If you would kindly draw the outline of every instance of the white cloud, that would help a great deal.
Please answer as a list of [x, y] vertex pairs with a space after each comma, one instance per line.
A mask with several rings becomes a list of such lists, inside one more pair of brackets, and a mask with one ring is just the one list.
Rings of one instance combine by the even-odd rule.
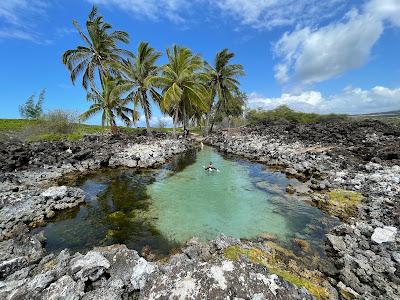
[[[40, 43], [44, 43], [39, 39], [39, 35], [35, 30], [35, 20], [39, 15], [43, 15], [46, 9], [49, 5], [48, 2], [41, 0], [4, 0], [0, 2], [0, 39], [9, 38], [22, 39]], [[48, 41], [44, 42], [48, 43]]]
[[40, 0], [6, 0], [0, 2], [0, 20], [2, 19], [10, 23], [16, 24], [20, 25], [21, 19], [21, 14], [26, 13], [39, 13], [43, 12], [47, 5], [44, 1]]
[[274, 67], [275, 72], [275, 79], [279, 81], [280, 82], [287, 82], [289, 79], [288, 70], [288, 66], [285, 64], [279, 64]]
[[366, 6], [366, 11], [371, 14], [375, 15], [378, 18], [384, 20], [389, 20], [393, 25], [400, 26], [400, 1], [398, 0], [371, 0]]
[[[167, 116], [152, 116], [150, 119], [150, 126], [153, 127], [159, 127], [160, 123], [160, 121], [164, 123], [166, 127], [172, 127], [173, 121], [171, 117]], [[144, 127], [146, 126], [144, 114], [142, 114], [139, 119], [138, 126], [140, 127]]]
[[371, 89], [365, 90], [358, 88], [347, 87], [340, 93], [336, 95], [324, 96], [319, 91], [306, 91], [299, 94], [283, 94], [279, 97], [273, 98], [264, 97], [256, 93], [250, 93], [248, 103], [251, 108], [273, 109], [281, 105], [287, 105], [296, 110], [306, 112], [331, 113], [341, 113], [352, 114], [382, 112], [400, 109], [400, 88], [392, 89], [380, 86], [377, 86]]
[[154, 20], [164, 17], [176, 23], [180, 23], [184, 22], [184, 18], [181, 15], [182, 11], [189, 7], [191, 4], [190, 2], [183, 0], [145, 0], [147, 1], [139, 0], [86, 0], [94, 4], [114, 5], [127, 12], [133, 13], [136, 16], [142, 16]]
[[258, 28], [264, 28], [271, 29], [275, 27], [294, 25], [309, 25], [332, 17], [345, 6], [346, 0], [326, 0], [322, 1], [318, 0], [236, 0], [217, 0], [209, 2], [216, 4], [222, 11], [233, 16], [241, 21], [245, 25], [249, 25]]
[[355, 8], [347, 13], [343, 20], [318, 28], [307, 26], [289, 33], [285, 33], [275, 45], [274, 52], [282, 60], [275, 69], [275, 76], [282, 84], [292, 80], [303, 85], [316, 83], [329, 79], [352, 69], [361, 67], [369, 59], [372, 48], [376, 43], [384, 30], [384, 23], [387, 19], [394, 25], [400, 25], [400, 0], [370, 0], [360, 14]]

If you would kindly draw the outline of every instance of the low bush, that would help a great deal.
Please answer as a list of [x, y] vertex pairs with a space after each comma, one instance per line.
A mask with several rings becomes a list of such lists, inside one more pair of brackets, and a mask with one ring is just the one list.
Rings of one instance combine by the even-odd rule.
[[332, 122], [341, 120], [345, 120], [348, 118], [346, 115], [332, 114], [322, 115], [324, 114], [310, 113], [298, 112], [291, 109], [287, 106], [283, 105], [284, 106], [280, 106], [273, 110], [267, 110], [255, 109], [248, 111], [246, 117], [247, 121], [251, 124], [259, 124], [273, 122], [287, 121], [295, 123], [305, 124], [310, 123], [315, 123]]
[[63, 110], [57, 109], [58, 110], [51, 111], [44, 115], [34, 123], [30, 124], [31, 125], [25, 127], [22, 134], [24, 138], [31, 141], [42, 140], [59, 140], [69, 138], [69, 137], [74, 138], [77, 136], [76, 130], [78, 125], [76, 122], [77, 118], [74, 114]]
[[44, 133], [61, 134], [69, 134], [73, 133], [76, 127], [77, 123], [76, 124], [77, 118], [73, 113], [59, 109], [57, 109], [48, 113], [41, 118], [40, 122], [43, 129]]

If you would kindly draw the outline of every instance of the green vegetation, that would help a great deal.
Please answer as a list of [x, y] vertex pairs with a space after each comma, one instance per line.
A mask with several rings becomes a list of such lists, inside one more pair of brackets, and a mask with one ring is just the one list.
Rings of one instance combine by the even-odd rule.
[[[48, 141], [71, 140], [77, 140], [88, 134], [99, 134], [108, 132], [111, 128], [107, 126], [93, 125], [81, 124], [77, 123], [73, 124], [73, 132], [69, 133], [58, 133], [53, 131], [50, 126], [45, 126], [43, 119], [36, 120], [18, 119], [0, 119], [0, 140], [13, 138], [31, 141]], [[138, 128], [120, 127], [119, 130], [124, 133], [129, 134], [133, 134], [144, 131], [144, 128]], [[165, 132], [171, 132], [171, 128], [151, 128], [152, 131]], [[199, 128], [193, 128], [192, 132], [199, 132]], [[43, 128], [48, 129], [47, 133]]]
[[21, 116], [26, 119], [37, 119], [42, 116], [43, 112], [42, 108], [45, 96], [45, 90], [42, 90], [39, 95], [38, 98], [36, 105], [34, 101], [35, 94], [31, 95], [28, 99], [25, 104], [20, 106], [19, 109]]
[[363, 198], [362, 194], [352, 191], [342, 190], [334, 190], [327, 193], [327, 200], [325, 208], [329, 210], [332, 214], [338, 216], [339, 218], [346, 219], [353, 216], [357, 213], [357, 207]]
[[204, 84], [204, 78], [205, 74], [201, 72], [204, 63], [200, 56], [192, 54], [191, 50], [187, 48], [183, 48], [176, 45], [167, 50], [168, 63], [162, 67], [162, 71], [161, 75], [153, 79], [156, 85], [162, 89], [162, 98], [160, 102], [160, 106], [162, 111], [170, 115], [173, 119], [173, 133], [176, 137], [176, 129], [179, 119], [183, 122], [184, 129], [188, 127], [188, 121], [195, 111], [206, 112], [206, 100], [209, 93]]
[[94, 102], [87, 111], [80, 116], [81, 120], [85, 121], [93, 115], [99, 112], [102, 112], [102, 126], [110, 126], [113, 133], [116, 132], [117, 125], [116, 122], [116, 116], [123, 120], [126, 126], [130, 126], [132, 120], [133, 122], [137, 120], [138, 116], [133, 109], [127, 107], [130, 100], [129, 98], [121, 99], [120, 97], [122, 93], [127, 92], [129, 88], [120, 78], [104, 77], [102, 83], [103, 88], [101, 92], [93, 90], [87, 94], [87, 99]]
[[347, 220], [351, 217], [354, 217], [357, 213], [357, 208], [363, 198], [362, 194], [357, 192], [339, 189], [338, 189], [327, 192], [326, 194], [316, 194], [317, 197], [312, 202], [319, 208], [325, 211], [329, 212], [329, 214], [333, 215], [343, 220]]
[[259, 124], [284, 120], [296, 123], [304, 124], [309, 123], [318, 123], [334, 121], [345, 120], [349, 117], [342, 115], [332, 114], [324, 115], [313, 113], [309, 113], [297, 112], [289, 108], [288, 106], [283, 105], [271, 110], [260, 110], [260, 109], [248, 111], [246, 117], [247, 121], [251, 124]]
[[0, 132], [19, 132], [26, 128], [26, 127], [35, 125], [37, 122], [37, 120], [23, 119], [0, 119]]
[[162, 53], [156, 52], [154, 48], [150, 47], [148, 43], [142, 42], [138, 45], [137, 55], [133, 54], [130, 54], [130, 58], [116, 65], [118, 71], [118, 68], [125, 79], [125, 84], [131, 92], [127, 98], [131, 98], [134, 105], [134, 111], [137, 112], [135, 107], [140, 106], [143, 110], [146, 122], [147, 134], [151, 136], [150, 122], [151, 114], [152, 114], [150, 105], [149, 96], [153, 97], [153, 99], [159, 99], [160, 97], [155, 88], [152, 81], [157, 74], [158, 68], [155, 63]]
[[[214, 66], [212, 66], [206, 63], [206, 67], [208, 78], [209, 76], [207, 85], [209, 86], [211, 94], [211, 100], [209, 104], [209, 110], [206, 119], [206, 128], [211, 132], [218, 117], [221, 118], [222, 115], [241, 116], [246, 96], [241, 93], [239, 89], [240, 82], [236, 79], [240, 76], [244, 76], [243, 66], [239, 64], [230, 64], [231, 59], [233, 59], [235, 55], [227, 49], [224, 49], [216, 55]], [[211, 123], [208, 129], [208, 122], [212, 122]], [[214, 101], [216, 97], [218, 101]]]
[[126, 32], [120, 31], [109, 32], [113, 27], [108, 23], [104, 22], [103, 17], [97, 14], [97, 9], [94, 5], [89, 15], [86, 24], [87, 34], [82, 31], [77, 21], [73, 20], [73, 24], [84, 42], [84, 46], [78, 46], [76, 49], [68, 50], [63, 54], [62, 60], [70, 72], [72, 82], [75, 83], [77, 77], [82, 75], [82, 85], [86, 90], [90, 89], [97, 90], [96, 83], [96, 72], [101, 80], [109, 75], [112, 70], [110, 64], [121, 61], [122, 55], [127, 55], [129, 52], [117, 46], [119, 42], [129, 44], [129, 36]]
[[236, 246], [229, 247], [224, 250], [224, 254], [227, 259], [234, 260], [238, 260], [243, 257], [256, 264], [259, 264], [267, 267], [270, 272], [279, 276], [289, 282], [300, 287], [304, 287], [314, 296], [318, 299], [330, 299], [330, 294], [323, 286], [323, 282], [325, 279], [316, 271], [310, 271], [297, 265], [301, 263], [294, 253], [272, 242], [268, 242], [267, 245], [270, 249], [266, 251], [258, 248], [249, 247], [247, 248]]
[[[118, 43], [129, 44], [129, 35], [123, 31], [112, 31], [112, 26], [99, 15], [96, 7], [92, 8], [86, 23], [86, 33], [75, 20], [73, 23], [84, 43], [64, 53], [62, 59], [70, 73], [71, 79], [74, 84], [78, 77], [82, 75], [82, 85], [88, 93], [88, 100], [94, 102], [88, 111], [81, 115], [80, 119], [85, 120], [97, 113], [102, 112], [102, 126], [109, 125], [114, 134], [117, 130], [117, 119], [122, 119], [127, 126], [135, 124], [138, 119], [138, 108], [143, 109], [148, 134], [151, 135], [150, 125], [151, 111], [151, 100], [160, 107], [161, 112], [173, 118], [173, 132], [176, 137], [177, 127], [181, 123], [184, 129], [188, 128], [191, 123], [201, 126], [204, 120], [211, 121], [210, 132], [216, 121], [220, 121], [225, 117], [237, 117], [242, 115], [244, 105], [245, 95], [240, 92], [238, 77], [244, 75], [243, 66], [238, 64], [229, 64], [234, 54], [225, 49], [216, 54], [215, 66], [211, 66], [198, 55], [193, 54], [190, 49], [176, 45], [166, 50], [166, 54], [168, 61], [165, 65], [158, 67], [156, 63], [161, 54], [144, 42], [140, 42], [136, 54], [119, 47]], [[129, 108], [130, 103], [133, 107]]]

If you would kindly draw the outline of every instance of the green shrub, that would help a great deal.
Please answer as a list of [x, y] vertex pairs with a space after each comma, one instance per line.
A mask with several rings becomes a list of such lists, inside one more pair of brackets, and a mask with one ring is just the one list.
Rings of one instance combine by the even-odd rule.
[[22, 133], [22, 138], [32, 141], [45, 140], [50, 140], [73, 139], [77, 137], [76, 129], [78, 125], [75, 123], [76, 119], [75, 115], [69, 112], [59, 109], [49, 112], [43, 116], [34, 123], [31, 123], [31, 125], [25, 127]]
[[41, 126], [43, 126], [44, 133], [67, 134], [73, 133], [76, 127], [76, 123], [77, 117], [73, 114], [69, 112], [60, 109], [56, 109], [48, 113], [40, 120]]
[[313, 113], [296, 112], [288, 107], [289, 106], [282, 105], [273, 110], [267, 110], [255, 109], [248, 111], [246, 117], [247, 121], [251, 124], [259, 124], [271, 122], [287, 121], [295, 123], [305, 124], [310, 123], [316, 123], [331, 122], [348, 119], [346, 115], [331, 114], [325, 115]]

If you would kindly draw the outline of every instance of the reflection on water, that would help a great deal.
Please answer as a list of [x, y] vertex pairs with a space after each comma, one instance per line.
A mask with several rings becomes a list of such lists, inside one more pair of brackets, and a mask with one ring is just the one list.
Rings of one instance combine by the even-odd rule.
[[[43, 228], [47, 239], [46, 248], [50, 251], [56, 251], [66, 248], [83, 251], [97, 245], [107, 245], [115, 243], [124, 243], [129, 247], [139, 251], [147, 244], [155, 254], [168, 254], [170, 250], [194, 236], [207, 240], [214, 238], [220, 233], [243, 238], [252, 238], [262, 235], [273, 235], [282, 242], [290, 246], [293, 237], [307, 240], [318, 250], [322, 245], [325, 232], [338, 222], [285, 192], [287, 184], [299, 185], [298, 180], [286, 178], [282, 173], [266, 171], [263, 165], [234, 158], [227, 159], [213, 149], [206, 146], [202, 152], [191, 151], [178, 157], [159, 170], [139, 172], [134, 170], [122, 169], [101, 171], [78, 180], [76, 184], [87, 193], [87, 203], [81, 207], [60, 215]], [[203, 167], [211, 161], [219, 168], [221, 172], [206, 172]]]

